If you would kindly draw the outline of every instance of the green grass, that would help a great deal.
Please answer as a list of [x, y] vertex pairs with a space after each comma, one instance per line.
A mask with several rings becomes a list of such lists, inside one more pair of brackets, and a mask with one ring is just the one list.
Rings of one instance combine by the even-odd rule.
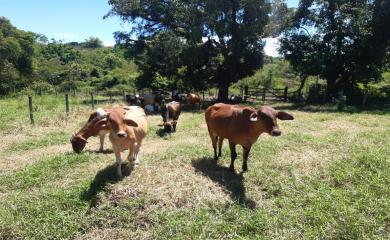
[[62, 131], [58, 132], [54, 132], [45, 134], [45, 135], [38, 139], [29, 140], [23, 141], [19, 143], [15, 143], [5, 150], [7, 152], [13, 152], [31, 150], [42, 148], [50, 146], [62, 144], [66, 144], [69, 140], [69, 133], [68, 133]]
[[[281, 104], [280, 107], [296, 116], [294, 121], [279, 122], [283, 133], [281, 137], [261, 136], [252, 149], [248, 164], [249, 172], [241, 175], [242, 149], [237, 147], [239, 155], [235, 165], [237, 173], [233, 174], [228, 171], [230, 153], [226, 141], [223, 150], [223, 156], [216, 165], [212, 160], [212, 148], [202, 112], [184, 112], [180, 118], [177, 132], [171, 135], [162, 135], [157, 124], [161, 122], [160, 116], [149, 116], [149, 132], [145, 142], [140, 166], [132, 172], [124, 165], [127, 177], [122, 181], [117, 181], [114, 154], [97, 154], [98, 139], [91, 139], [85, 152], [79, 155], [69, 152], [45, 156], [45, 150], [49, 148], [63, 148], [69, 136], [85, 122], [88, 115], [88, 107], [80, 102], [76, 110], [85, 112], [64, 117], [60, 107], [45, 102], [46, 116], [51, 115], [54, 120], [31, 128], [21, 128], [18, 134], [25, 139], [0, 150], [0, 168], [2, 161], [1, 156], [12, 153], [29, 159], [28, 150], [42, 151], [42, 156], [29, 165], [0, 173], [0, 239], [94, 239], [98, 238], [147, 239], [384, 239], [390, 239], [390, 112], [385, 110], [375, 111], [356, 111], [352, 109], [338, 113], [333, 106], [322, 107]], [[12, 116], [17, 99], [0, 100], [1, 111], [7, 116], [1, 116], [2, 120], [11, 119], [20, 123], [25, 116], [20, 109]], [[2, 139], [11, 138], [16, 124], [11, 123], [0, 130]], [[43, 132], [35, 136], [32, 132]]]

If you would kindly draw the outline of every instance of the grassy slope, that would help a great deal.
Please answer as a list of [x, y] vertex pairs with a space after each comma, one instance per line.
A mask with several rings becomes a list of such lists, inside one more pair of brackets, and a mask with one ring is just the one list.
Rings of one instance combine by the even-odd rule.
[[212, 152], [203, 113], [182, 113], [177, 132], [171, 136], [162, 136], [157, 125], [160, 121], [160, 116], [149, 116], [150, 129], [143, 148], [141, 165], [132, 172], [126, 165], [122, 168], [128, 175], [121, 183], [116, 180], [113, 153], [99, 154], [94, 151], [98, 148], [98, 139], [91, 139], [84, 154], [77, 155], [72, 153], [66, 138], [86, 121], [89, 108], [74, 100], [71, 114], [67, 116], [63, 114], [61, 99], [47, 98], [37, 101], [37, 127], [31, 128], [22, 123], [29, 121], [21, 98], [0, 100], [0, 119], [4, 124], [1, 130], [1, 139], [9, 140], [0, 142], [0, 238], [26, 238], [45, 239], [49, 238], [110, 239], [115, 237], [149, 239], [187, 239], [191, 238], [214, 239], [304, 238], [385, 239], [390, 237], [390, 134], [389, 112], [334, 112], [329, 108], [310, 107], [297, 110], [291, 105], [279, 106], [290, 111], [297, 118], [290, 122], [279, 122], [284, 134], [277, 138], [262, 136], [252, 149], [249, 162], [249, 173], [241, 174], [241, 148], [236, 163], [237, 174], [231, 174], [227, 169], [229, 161], [229, 150], [225, 142], [223, 157], [216, 166], [211, 160]]

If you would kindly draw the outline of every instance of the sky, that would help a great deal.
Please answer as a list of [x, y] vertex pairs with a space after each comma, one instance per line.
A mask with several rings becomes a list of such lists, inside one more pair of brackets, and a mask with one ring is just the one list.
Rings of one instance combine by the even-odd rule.
[[[109, 17], [107, 20], [102, 17], [109, 12], [110, 8], [107, 0], [40, 0], [36, 1], [32, 0], [0, 0], [0, 15], [9, 19], [13, 25], [22, 30], [43, 34], [49, 39], [53, 38], [67, 42], [75, 41], [81, 42], [92, 36], [100, 38], [107, 47], [116, 44], [112, 34], [117, 31], [128, 31], [131, 25], [123, 23], [118, 17]], [[266, 39], [266, 43], [265, 51], [267, 55], [277, 56], [277, 39]], [[287, 0], [287, 4], [291, 7], [296, 7], [299, 0]]]

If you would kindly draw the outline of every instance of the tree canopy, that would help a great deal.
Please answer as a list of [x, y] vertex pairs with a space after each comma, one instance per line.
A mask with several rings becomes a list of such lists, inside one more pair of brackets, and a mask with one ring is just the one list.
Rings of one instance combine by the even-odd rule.
[[[20, 80], [24, 78], [22, 77], [32, 73], [34, 66], [33, 55], [34, 57], [34, 50], [35, 34], [30, 32], [21, 31], [14, 27], [6, 18], [0, 17], [0, 95], [7, 93], [11, 90], [19, 88], [27, 84], [27, 83]], [[13, 81], [13, 79], [17, 79], [21, 81]]]
[[318, 75], [327, 80], [327, 96], [328, 100], [338, 95], [339, 90], [353, 99], [354, 90], [359, 82], [367, 83], [371, 79], [378, 79], [389, 56], [389, 31], [384, 30], [390, 21], [389, 19], [390, 7], [389, 1], [379, 0], [372, 1], [360, 0], [302, 0], [291, 21], [283, 33], [281, 40], [281, 46], [280, 51], [297, 71], [305, 75]]
[[[181, 73], [191, 82], [195, 81], [216, 83], [219, 88], [218, 99], [224, 102], [227, 98], [229, 85], [245, 76], [252, 75], [263, 63], [263, 51], [264, 43], [261, 39], [264, 35], [264, 29], [267, 23], [270, 6], [269, 2], [264, 0], [232, 0], [228, 1], [218, 0], [196, 0], [178, 1], [174, 0], [166, 1], [146, 0], [140, 1], [110, 0], [109, 4], [113, 7], [108, 15], [118, 15], [125, 21], [131, 22], [134, 26], [128, 33], [117, 34], [117, 41], [124, 43], [132, 43], [131, 36], [137, 36], [136, 42], [143, 41], [142, 45], [146, 46], [150, 43], [156, 44], [155, 39], [163, 40], [162, 34], [171, 34], [176, 37], [181, 44], [180, 52], [173, 55], [179, 55], [181, 66], [175, 74]], [[166, 77], [172, 77], [172, 73], [164, 73], [163, 69], [158, 69], [158, 73]], [[149, 48], [147, 53], [154, 54]]]

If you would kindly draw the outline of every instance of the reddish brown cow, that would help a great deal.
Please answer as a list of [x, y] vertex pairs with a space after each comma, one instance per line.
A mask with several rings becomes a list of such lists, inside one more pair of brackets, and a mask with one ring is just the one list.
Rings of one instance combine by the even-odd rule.
[[[92, 136], [96, 136], [99, 135], [100, 139], [100, 146], [99, 151], [103, 151], [105, 135], [107, 134], [109, 129], [107, 127], [105, 128], [98, 128], [94, 125], [102, 118], [97, 117], [98, 113], [96, 111], [92, 113], [91, 113], [89, 118], [86, 124], [78, 132], [74, 134], [70, 140], [74, 152], [79, 153], [85, 148], [88, 138]], [[105, 111], [110, 111], [110, 109], [106, 109]]]
[[[262, 133], [267, 133], [273, 136], [280, 136], [281, 132], [278, 126], [276, 119], [285, 120], [294, 120], [293, 116], [285, 112], [279, 112], [268, 106], [263, 106], [258, 109], [246, 106], [232, 105], [219, 103], [211, 106], [205, 111], [205, 117], [210, 137], [211, 138], [214, 151], [214, 157], [216, 161], [221, 155], [221, 150], [224, 139], [228, 139], [231, 152], [231, 159], [230, 170], [234, 171], [234, 162], [237, 156], [236, 149], [237, 143], [243, 147], [243, 163], [242, 167], [243, 171], [247, 171], [247, 161], [251, 147]], [[217, 144], [218, 143], [219, 152], [217, 156]]]
[[166, 104], [162, 107], [161, 115], [163, 119], [164, 124], [163, 125], [166, 132], [169, 133], [173, 131], [175, 132], [176, 130], [177, 121], [178, 121], [181, 111], [181, 105], [179, 102], [173, 101]]
[[192, 93], [188, 93], [186, 97], [186, 100], [187, 104], [191, 105], [193, 111], [194, 109], [195, 104], [199, 104], [199, 108], [201, 108], [201, 97], [197, 94]]
[[130, 106], [132, 107], [116, 108], [109, 111], [111, 112], [103, 112], [99, 114], [103, 119], [96, 123], [96, 128], [102, 128], [106, 127], [109, 128], [110, 132], [109, 138], [112, 144], [112, 147], [116, 157], [117, 165], [117, 173], [119, 178], [122, 179], [121, 165], [122, 161], [121, 152], [128, 149], [129, 150], [129, 154], [127, 158], [131, 164], [138, 164], [139, 162], [138, 154], [143, 140], [147, 133], [147, 121], [145, 113], [143, 109], [137, 106]]

